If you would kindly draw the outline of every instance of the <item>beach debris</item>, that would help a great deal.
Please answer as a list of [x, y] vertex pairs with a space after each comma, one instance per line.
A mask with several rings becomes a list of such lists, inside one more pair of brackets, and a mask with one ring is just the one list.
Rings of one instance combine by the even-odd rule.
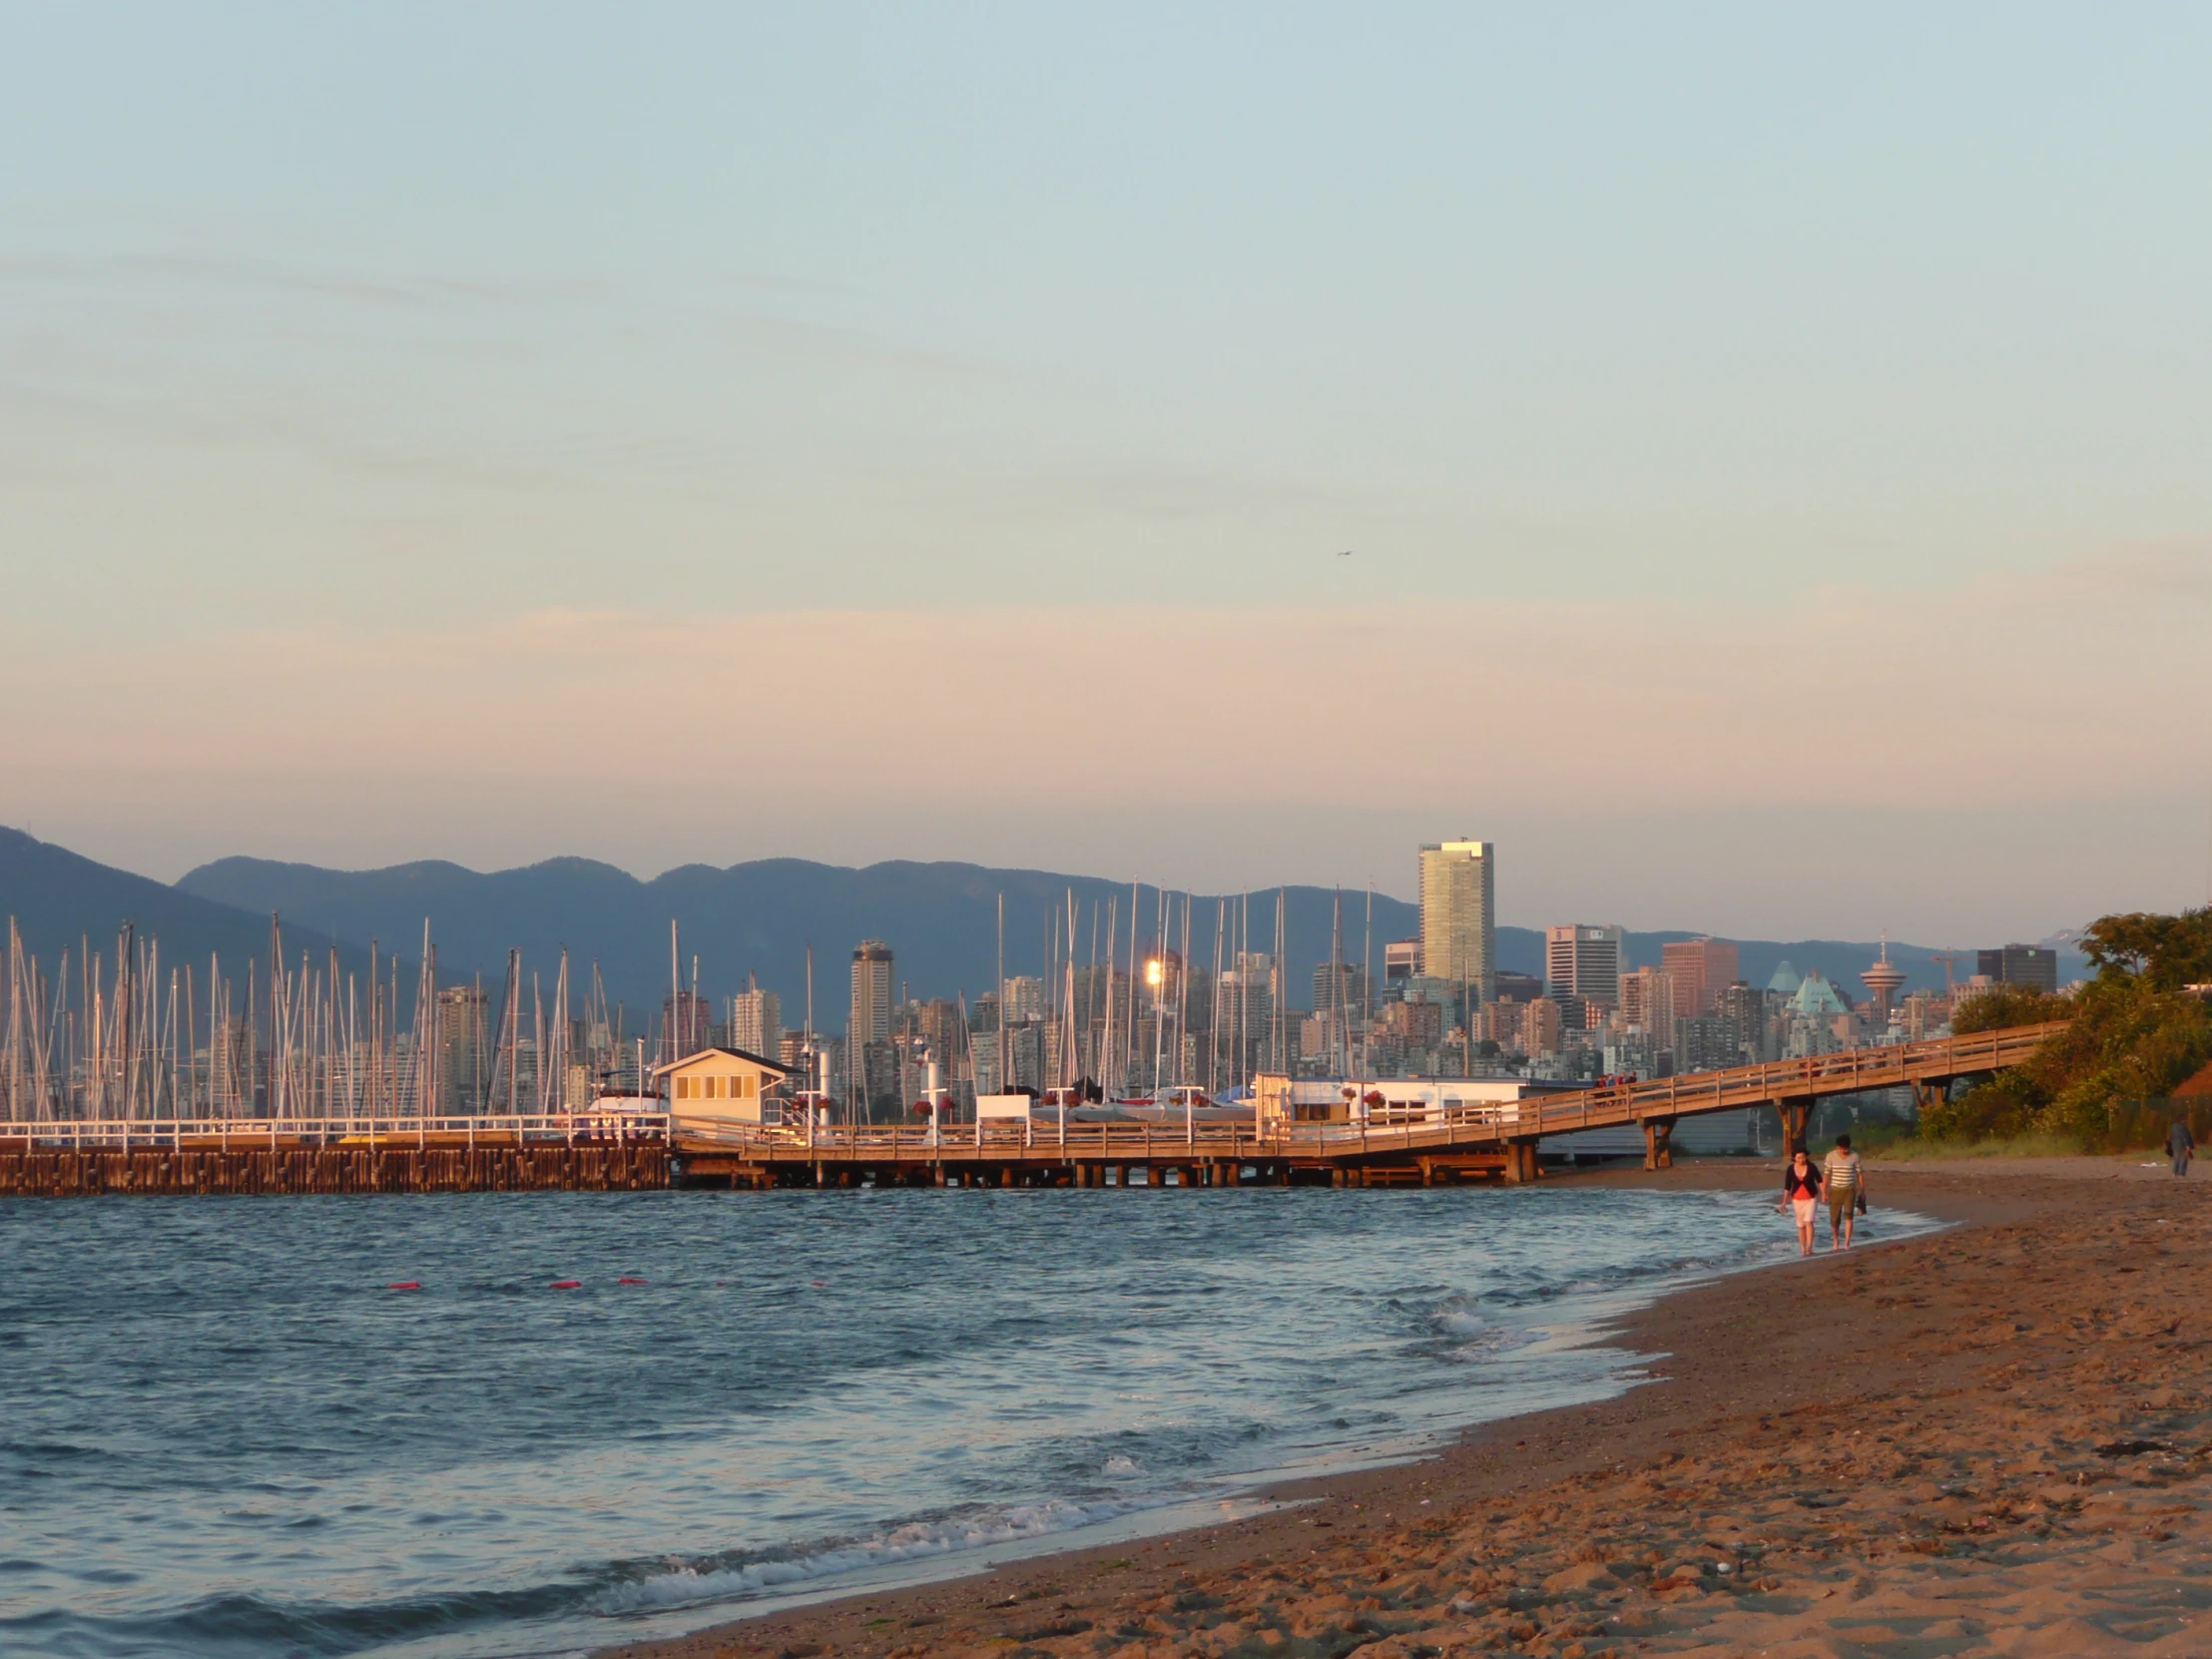
[[2168, 1443], [2138, 1438], [2123, 1438], [2097, 1445], [2094, 1449], [2097, 1455], [2110, 1458], [2138, 1455], [2154, 1451], [2169, 1451], [2173, 1448]]

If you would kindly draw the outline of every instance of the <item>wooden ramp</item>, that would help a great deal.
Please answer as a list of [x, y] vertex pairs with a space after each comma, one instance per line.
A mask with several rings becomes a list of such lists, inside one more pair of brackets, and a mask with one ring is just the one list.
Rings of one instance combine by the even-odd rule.
[[678, 1182], [760, 1188], [784, 1185], [1012, 1185], [1216, 1188], [1245, 1184], [1437, 1185], [1472, 1179], [1533, 1180], [1542, 1137], [1631, 1123], [1644, 1129], [1647, 1168], [1670, 1167], [1672, 1129], [1683, 1117], [1755, 1106], [1776, 1109], [1791, 1145], [1802, 1145], [1811, 1110], [1823, 1098], [1909, 1086], [1927, 1097], [1961, 1078], [1985, 1075], [2023, 1060], [2059, 1023], [1905, 1045], [1865, 1049], [1509, 1103], [1439, 1108], [1403, 1125], [1277, 1123], [1260, 1128], [993, 1121], [936, 1128], [898, 1125], [816, 1128], [757, 1127], [677, 1116], [670, 1121]]

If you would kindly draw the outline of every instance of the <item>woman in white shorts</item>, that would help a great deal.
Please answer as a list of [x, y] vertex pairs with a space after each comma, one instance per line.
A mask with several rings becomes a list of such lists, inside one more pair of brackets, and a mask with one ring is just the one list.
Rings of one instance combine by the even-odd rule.
[[1822, 1173], [1812, 1163], [1807, 1151], [1799, 1149], [1792, 1156], [1785, 1173], [1783, 1204], [1776, 1208], [1793, 1210], [1798, 1230], [1802, 1256], [1814, 1255], [1815, 1219], [1822, 1188]]

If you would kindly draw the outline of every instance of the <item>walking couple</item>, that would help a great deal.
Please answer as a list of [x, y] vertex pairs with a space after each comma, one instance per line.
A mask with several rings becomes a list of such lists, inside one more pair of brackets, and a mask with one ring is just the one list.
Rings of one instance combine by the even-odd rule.
[[1783, 1203], [1776, 1208], [1794, 1210], [1802, 1256], [1814, 1255], [1817, 1205], [1826, 1198], [1831, 1226], [1831, 1250], [1847, 1250], [1852, 1247], [1855, 1216], [1867, 1210], [1862, 1160], [1852, 1149], [1849, 1134], [1839, 1136], [1825, 1169], [1814, 1166], [1807, 1150], [1795, 1150], [1785, 1173]]

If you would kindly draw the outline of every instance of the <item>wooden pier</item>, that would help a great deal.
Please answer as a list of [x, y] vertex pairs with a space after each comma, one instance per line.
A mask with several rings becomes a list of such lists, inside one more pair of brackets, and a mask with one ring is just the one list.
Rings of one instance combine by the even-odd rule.
[[1774, 1108], [1790, 1145], [1802, 1145], [1812, 1108], [1823, 1098], [1910, 1086], [1928, 1099], [1956, 1082], [2017, 1064], [2060, 1025], [2044, 1025], [1770, 1063], [1515, 1102], [1480, 1102], [1418, 1111], [1397, 1122], [1288, 1123], [1242, 1126], [1000, 1120], [941, 1126], [787, 1127], [653, 1113], [626, 1120], [619, 1130], [567, 1118], [249, 1120], [0, 1124], [0, 1196], [651, 1190], [683, 1185], [736, 1188], [896, 1186], [1220, 1189], [1251, 1185], [1419, 1186], [1537, 1179], [1539, 1141], [1580, 1130], [1635, 1123], [1643, 1130], [1647, 1169], [1672, 1165], [1671, 1132], [1682, 1117], [1747, 1107]]
[[478, 1120], [279, 1121], [260, 1120], [0, 1125], [0, 1196], [83, 1197], [110, 1195], [240, 1195], [659, 1190], [672, 1184], [666, 1119], [656, 1120], [621, 1138], [594, 1132], [576, 1134], [554, 1120]]
[[1505, 1103], [1478, 1102], [1418, 1111], [1395, 1123], [1271, 1123], [1257, 1127], [1001, 1120], [943, 1127], [869, 1126], [813, 1129], [747, 1125], [686, 1116], [671, 1120], [678, 1182], [738, 1187], [898, 1185], [1227, 1188], [1240, 1185], [1434, 1186], [1476, 1180], [1535, 1181], [1540, 1140], [1581, 1130], [1632, 1124], [1643, 1129], [1647, 1169], [1671, 1167], [1673, 1126], [1683, 1117], [1756, 1106], [1776, 1110], [1789, 1145], [1803, 1145], [1811, 1110], [1823, 1098], [1910, 1086], [1927, 1098], [1961, 1078], [1987, 1075], [2024, 1060], [2058, 1023], [1865, 1049]]

